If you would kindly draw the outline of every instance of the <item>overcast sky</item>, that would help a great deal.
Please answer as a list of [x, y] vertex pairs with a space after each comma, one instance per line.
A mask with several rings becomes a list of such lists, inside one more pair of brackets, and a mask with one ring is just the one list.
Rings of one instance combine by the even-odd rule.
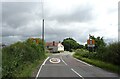
[[[22, 41], [30, 37], [41, 37], [42, 19], [42, 12], [43, 14], [44, 14], [45, 24], [45, 40], [48, 41], [61, 41], [65, 38], [70, 37], [74, 38], [75, 40], [82, 44], [86, 43], [89, 34], [94, 35], [95, 37], [99, 36], [104, 37], [104, 38], [106, 42], [110, 42], [117, 41], [118, 39], [118, 1], [120, 0], [42, 0], [42, 1], [44, 1], [43, 5], [44, 9], [43, 13], [42, 11], [42, 9], [41, 0], [40, 0], [3, 0], [2, 3], [2, 42], [6, 44], [10, 44], [15, 42], [18, 41]], [[120, 33], [120, 28], [119, 31]]]

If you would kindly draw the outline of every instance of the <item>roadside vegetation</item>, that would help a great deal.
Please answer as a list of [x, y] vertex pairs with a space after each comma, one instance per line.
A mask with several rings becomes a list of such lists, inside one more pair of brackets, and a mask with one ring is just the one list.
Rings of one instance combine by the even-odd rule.
[[119, 74], [120, 74], [120, 42], [117, 42], [107, 45], [106, 44], [103, 39], [103, 38], [98, 37], [96, 38], [93, 36], [90, 37], [90, 38], [95, 40], [95, 47], [94, 49], [96, 50], [92, 51], [88, 51], [87, 45], [83, 48], [85, 49], [79, 49], [75, 50], [75, 54], [73, 56], [84, 61], [94, 65], [105, 69], [111, 71], [115, 72]]
[[76, 41], [72, 38], [67, 38], [65, 39], [64, 39], [62, 43], [64, 46], [65, 51], [70, 51], [71, 53], [71, 51], [76, 49], [83, 48], [83, 45], [79, 45], [81, 44], [77, 43], [77, 41]]
[[43, 61], [46, 57], [43, 46], [41, 39], [37, 39], [39, 40], [39, 42], [37, 45], [36, 42], [31, 40], [32, 39], [27, 39], [26, 41], [22, 42], [18, 42], [2, 49], [2, 79], [11, 79], [23, 77], [31, 77], [31, 75], [34, 70], [38, 64], [42, 63]]
[[1, 79], [2, 75], [2, 48], [0, 48], [0, 79]]
[[[89, 52], [88, 50], [82, 49], [77, 49], [75, 52], [75, 54], [73, 56], [78, 59], [79, 59], [88, 63], [96, 66], [107, 70], [110, 71], [117, 73], [120, 73], [120, 68], [118, 64], [114, 64], [110, 62], [104, 61], [103, 59], [99, 59], [97, 56], [98, 53], [94, 52]], [[103, 56], [102, 55], [102, 57], [103, 57]], [[106, 59], [106, 58], [105, 57], [105, 59]]]

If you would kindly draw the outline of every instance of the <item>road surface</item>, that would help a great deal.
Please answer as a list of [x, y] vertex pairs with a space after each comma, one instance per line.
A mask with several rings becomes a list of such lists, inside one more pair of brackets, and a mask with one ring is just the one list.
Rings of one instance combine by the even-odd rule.
[[[41, 78], [47, 79], [45, 78], [52, 79], [58, 79], [56, 78], [63, 79], [67, 78], [70, 79], [119, 79], [117, 74], [106, 71], [102, 69], [86, 63], [82, 61], [76, 59], [71, 56], [68, 52], [63, 52], [65, 53], [54, 54], [48, 57], [41, 66], [37, 74], [36, 79], [43, 79]], [[51, 57], [52, 58], [56, 58], [60, 60], [60, 62], [58, 63], [50, 62]]]

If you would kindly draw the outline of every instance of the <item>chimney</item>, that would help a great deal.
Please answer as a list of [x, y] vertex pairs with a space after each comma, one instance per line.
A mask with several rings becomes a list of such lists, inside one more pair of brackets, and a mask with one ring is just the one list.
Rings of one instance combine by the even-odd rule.
[[55, 41], [53, 41], [53, 46], [55, 46]]

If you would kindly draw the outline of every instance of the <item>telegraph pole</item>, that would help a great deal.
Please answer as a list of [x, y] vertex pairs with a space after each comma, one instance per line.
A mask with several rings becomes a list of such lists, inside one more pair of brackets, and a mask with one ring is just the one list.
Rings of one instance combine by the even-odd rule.
[[42, 42], [44, 46], [44, 18], [42, 21]]
[[42, 13], [42, 39], [43, 49], [45, 52], [44, 43], [44, 10], [43, 6], [44, 8], [43, 1], [44, 0], [41, 0]]

